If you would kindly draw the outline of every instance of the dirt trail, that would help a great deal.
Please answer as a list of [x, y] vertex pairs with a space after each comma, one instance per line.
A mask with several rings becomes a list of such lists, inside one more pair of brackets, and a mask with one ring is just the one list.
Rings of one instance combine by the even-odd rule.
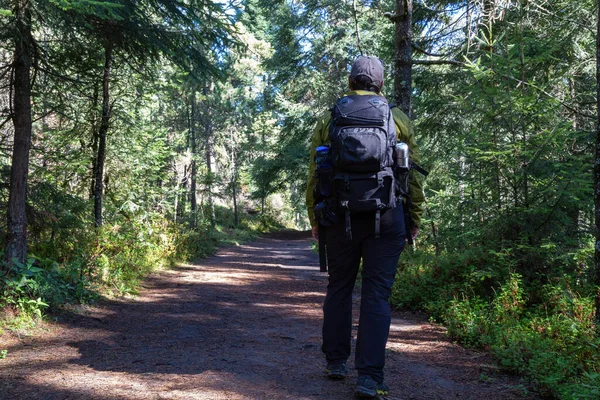
[[[323, 357], [320, 351], [321, 308], [326, 284], [326, 275], [318, 272], [318, 258], [310, 249], [309, 233], [282, 232], [246, 245], [223, 249], [213, 257], [151, 276], [138, 298], [103, 302], [90, 310], [61, 316], [47, 331], [35, 337], [20, 338], [0, 336], [0, 349], [9, 349], [8, 357], [0, 362], [0, 399], [229, 399], [351, 399], [355, 373], [345, 381], [332, 382], [325, 379]], [[534, 399], [533, 395], [524, 396], [518, 378], [498, 374], [485, 354], [465, 350], [447, 340], [442, 329], [408, 314], [395, 314], [388, 346], [387, 381], [391, 389], [390, 399]]]

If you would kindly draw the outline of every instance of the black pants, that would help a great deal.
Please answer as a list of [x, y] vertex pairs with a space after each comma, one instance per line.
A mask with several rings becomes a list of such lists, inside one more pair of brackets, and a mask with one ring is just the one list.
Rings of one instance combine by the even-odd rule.
[[344, 222], [327, 229], [327, 250], [329, 269], [329, 280], [324, 307], [323, 342], [322, 349], [329, 364], [345, 362], [349, 358], [351, 350], [352, 320], [352, 294], [361, 259], [363, 260], [360, 316], [355, 355], [355, 365], [359, 374], [369, 375], [378, 382], [383, 382], [383, 370], [385, 362], [385, 350], [391, 321], [389, 300], [399, 258], [404, 246], [406, 233], [401, 201], [397, 207], [382, 214], [380, 225], [380, 237], [375, 239], [375, 215], [354, 214], [351, 219], [352, 225], [352, 240], [346, 239]]

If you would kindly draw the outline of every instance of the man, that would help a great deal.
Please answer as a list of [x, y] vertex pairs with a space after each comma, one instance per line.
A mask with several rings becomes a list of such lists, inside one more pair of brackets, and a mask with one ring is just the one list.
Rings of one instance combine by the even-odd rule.
[[[348, 220], [345, 224], [342, 218], [327, 229], [326, 239], [329, 270], [329, 279], [324, 307], [323, 340], [322, 348], [327, 360], [327, 374], [330, 379], [344, 379], [347, 373], [346, 362], [351, 352], [352, 318], [352, 294], [361, 259], [363, 263], [360, 315], [355, 354], [355, 366], [358, 372], [358, 379], [355, 391], [357, 397], [374, 398], [378, 395], [387, 395], [389, 389], [384, 382], [385, 349], [391, 320], [389, 300], [399, 258], [404, 246], [407, 234], [403, 209], [408, 203], [412, 224], [409, 234], [413, 239], [417, 236], [425, 198], [422, 186], [411, 171], [409, 179], [409, 201], [405, 202], [399, 201], [396, 207], [382, 212], [376, 229], [374, 222], [374, 213], [351, 213], [351, 239], [347, 233]], [[383, 65], [378, 58], [361, 56], [353, 64], [349, 78], [350, 91], [343, 96], [379, 96], [384, 83]], [[329, 131], [332, 113], [327, 113], [319, 118], [312, 137], [311, 152], [306, 201], [314, 239], [318, 239], [318, 226], [314, 213], [315, 200], [314, 196], [316, 166], [314, 160], [317, 147], [330, 144]], [[395, 107], [391, 110], [398, 142], [406, 142], [412, 151], [411, 159], [418, 164], [419, 158], [411, 121], [402, 111]]]

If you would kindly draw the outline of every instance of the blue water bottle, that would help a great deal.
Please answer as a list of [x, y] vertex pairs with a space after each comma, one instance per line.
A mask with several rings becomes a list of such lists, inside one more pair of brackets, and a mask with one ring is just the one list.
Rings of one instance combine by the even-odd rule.
[[318, 189], [321, 197], [326, 198], [331, 195], [332, 175], [332, 165], [330, 151], [330, 146], [320, 146], [316, 148], [315, 161], [317, 168]]
[[330, 147], [328, 146], [320, 146], [316, 148], [315, 161], [316, 164], [318, 169], [326, 168], [330, 168], [331, 166], [330, 156], [329, 155], [330, 151]]

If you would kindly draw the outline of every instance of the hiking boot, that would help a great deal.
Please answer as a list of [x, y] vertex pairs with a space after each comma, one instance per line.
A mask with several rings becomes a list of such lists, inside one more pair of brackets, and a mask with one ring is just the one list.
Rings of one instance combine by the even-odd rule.
[[384, 383], [378, 383], [373, 379], [369, 376], [365, 375], [360, 375], [358, 378], [354, 394], [355, 393], [356, 398], [375, 399], [379, 396], [386, 396], [389, 394], [389, 390], [388, 386]]
[[346, 365], [345, 363], [341, 363], [337, 364], [328, 364], [326, 368], [327, 375], [329, 379], [336, 380], [340, 380], [345, 378], [347, 374], [347, 370]]

